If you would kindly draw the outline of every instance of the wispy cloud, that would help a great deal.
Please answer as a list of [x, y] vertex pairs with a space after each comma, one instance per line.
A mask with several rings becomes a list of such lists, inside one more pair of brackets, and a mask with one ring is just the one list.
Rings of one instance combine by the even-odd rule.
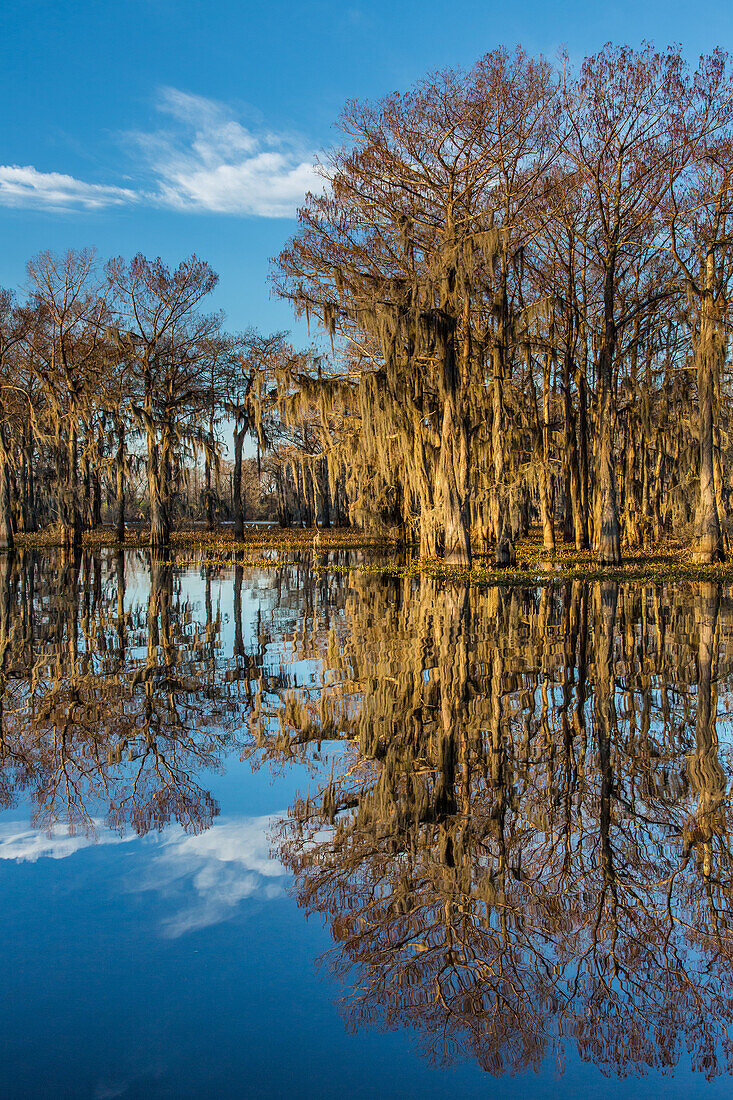
[[319, 190], [323, 182], [313, 169], [313, 157], [300, 139], [291, 135], [247, 128], [221, 103], [166, 87], [161, 93], [157, 108], [167, 119], [168, 125], [154, 133], [133, 135], [156, 181], [157, 200], [164, 205], [182, 210], [266, 217], [292, 217], [308, 190]]
[[5, 206], [38, 208], [59, 211], [82, 208], [90, 210], [136, 202], [140, 196], [134, 191], [123, 187], [92, 184], [58, 172], [42, 172], [31, 166], [5, 165], [0, 167], [0, 204]]
[[283, 894], [286, 873], [281, 864], [270, 857], [268, 834], [275, 818], [268, 817], [222, 820], [203, 834], [192, 836], [170, 830], [161, 849], [150, 863], [144, 876], [135, 880], [134, 890], [155, 890], [167, 899], [173, 911], [162, 923], [161, 932], [168, 938], [177, 938], [187, 933], [218, 924], [234, 916], [243, 901], [248, 899], [271, 900]]
[[281, 815], [219, 819], [209, 830], [197, 835], [186, 834], [178, 825], [170, 825], [159, 833], [151, 833], [142, 839], [132, 834], [122, 837], [99, 821], [94, 821], [90, 832], [74, 834], [61, 825], [48, 834], [15, 822], [0, 823], [0, 860], [35, 862], [43, 858], [64, 859], [92, 846], [127, 844], [131, 846], [134, 870], [126, 872], [123, 889], [131, 893], [154, 891], [163, 899], [167, 915], [161, 920], [160, 933], [167, 938], [177, 938], [187, 933], [215, 925], [232, 918], [247, 900], [269, 901], [282, 895], [287, 877], [286, 869], [270, 855], [269, 832]]
[[60, 827], [48, 833], [35, 829], [24, 828], [17, 823], [11, 822], [0, 824], [0, 859], [21, 862], [35, 862], [41, 858], [63, 859], [85, 848], [98, 844], [118, 844], [124, 840], [119, 834], [112, 831], [100, 821], [92, 821], [90, 831], [72, 834], [66, 827]]
[[94, 210], [134, 204], [163, 207], [180, 211], [274, 218], [292, 217], [308, 191], [319, 191], [324, 184], [313, 167], [314, 155], [301, 138], [291, 134], [245, 126], [227, 105], [171, 88], [163, 88], [154, 107], [161, 124], [153, 130], [125, 135], [124, 140], [131, 159], [125, 181], [136, 175], [140, 181], [138, 187], [90, 183], [67, 174], [40, 171], [32, 166], [0, 165], [0, 205], [53, 211]]

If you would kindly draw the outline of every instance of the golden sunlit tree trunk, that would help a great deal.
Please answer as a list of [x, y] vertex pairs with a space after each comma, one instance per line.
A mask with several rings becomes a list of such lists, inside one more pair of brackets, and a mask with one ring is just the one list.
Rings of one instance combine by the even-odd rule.
[[699, 340], [697, 351], [697, 371], [699, 426], [700, 480], [697, 557], [700, 562], [709, 563], [724, 560], [725, 556], [715, 489], [713, 434], [715, 378], [719, 372], [723, 349], [722, 338], [716, 331], [713, 300], [714, 286], [714, 257], [710, 249], [706, 258], [705, 283], [701, 302]]
[[610, 262], [605, 274], [604, 295], [605, 312], [603, 338], [597, 369], [597, 433], [595, 450], [594, 509], [594, 549], [600, 565], [612, 565], [620, 562], [620, 528], [617, 502], [614, 447], [615, 405], [613, 390], [613, 365], [616, 342], [616, 332], [613, 316], [613, 309], [615, 278], [615, 260]]
[[5, 426], [0, 426], [0, 551], [8, 551], [14, 548], [14, 538], [12, 518], [10, 478], [10, 467]]

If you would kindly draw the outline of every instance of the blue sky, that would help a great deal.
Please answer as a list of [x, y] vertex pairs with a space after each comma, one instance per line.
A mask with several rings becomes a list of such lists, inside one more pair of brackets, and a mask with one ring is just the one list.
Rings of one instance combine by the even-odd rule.
[[723, 0], [620, 2], [523, 0], [513, 3], [425, 0], [373, 0], [361, 2], [266, 0], [3, 0], [0, 9], [2, 112], [0, 119], [0, 285], [22, 287], [26, 260], [40, 249], [95, 246], [102, 256], [142, 252], [174, 262], [193, 251], [208, 259], [221, 276], [213, 305], [225, 309], [230, 327], [293, 328], [290, 308], [272, 296], [267, 280], [270, 261], [296, 227], [291, 217], [311, 179], [312, 157], [337, 138], [333, 124], [347, 98], [375, 98], [405, 88], [428, 71], [454, 65], [468, 66], [481, 54], [501, 44], [553, 56], [563, 44], [576, 59], [610, 41], [638, 44], [645, 37], [660, 46], [680, 41], [690, 60], [718, 45], [733, 51], [733, 6]]

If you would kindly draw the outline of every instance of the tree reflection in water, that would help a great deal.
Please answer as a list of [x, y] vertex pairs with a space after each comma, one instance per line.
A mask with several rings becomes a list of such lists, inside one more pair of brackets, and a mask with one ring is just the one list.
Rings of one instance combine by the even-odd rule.
[[0, 558], [0, 798], [7, 807], [21, 790], [31, 793], [35, 825], [48, 830], [59, 825], [93, 832], [100, 813], [112, 829], [131, 827], [140, 834], [174, 820], [194, 833], [208, 827], [219, 810], [213, 797], [196, 779], [200, 771], [220, 767], [224, 753], [230, 751], [239, 719], [230, 706], [231, 692], [214, 688], [220, 624], [207, 599], [205, 621], [199, 621], [169, 563], [153, 559], [147, 571], [147, 599], [125, 606], [125, 559], [122, 554], [105, 561], [93, 554], [45, 559], [40, 570], [33, 554]]
[[[0, 556], [0, 807], [28, 794], [37, 827], [94, 831], [98, 822], [142, 833], [174, 821], [193, 833], [208, 828], [219, 810], [205, 779], [233, 753], [283, 770], [303, 761], [312, 767], [314, 792], [295, 802], [275, 837], [276, 853], [293, 873], [296, 898], [308, 913], [321, 913], [334, 934], [328, 963], [345, 985], [344, 1010], [350, 1025], [412, 1026], [430, 1057], [442, 1065], [467, 1056], [494, 1074], [534, 1067], [573, 1048], [611, 1074], [672, 1067], [684, 1056], [709, 1077], [732, 1067], [727, 1030], [733, 1019], [730, 811], [731, 753], [722, 735], [733, 689], [731, 592], [711, 583], [672, 587], [573, 582], [555, 589], [475, 588], [314, 567], [309, 558], [272, 571], [222, 567], [224, 584], [232, 584], [231, 612], [221, 612], [216, 569], [204, 562], [186, 577], [168, 562], [128, 556]], [[244, 582], [260, 609], [243, 627]], [[324, 771], [322, 744], [334, 745]]]
[[346, 986], [345, 1011], [350, 1024], [412, 1025], [431, 1057], [442, 1065], [467, 1054], [492, 1073], [522, 1070], [575, 1045], [582, 1057], [613, 1073], [672, 1067], [687, 1049], [694, 1066], [709, 1076], [731, 1067], [727, 1029], [733, 1017], [729, 755], [717, 738], [718, 685], [731, 686], [731, 654], [721, 627], [721, 592], [711, 583], [676, 591], [606, 582], [537, 591], [441, 587], [428, 580], [389, 583], [354, 574], [346, 625], [322, 644], [322, 681], [316, 689], [288, 686], [261, 698], [252, 715], [252, 745], [275, 760], [305, 757], [321, 740], [342, 739], [345, 746], [321, 791], [294, 804], [278, 838], [278, 855], [294, 873], [298, 902], [329, 920], [335, 944], [327, 960]]

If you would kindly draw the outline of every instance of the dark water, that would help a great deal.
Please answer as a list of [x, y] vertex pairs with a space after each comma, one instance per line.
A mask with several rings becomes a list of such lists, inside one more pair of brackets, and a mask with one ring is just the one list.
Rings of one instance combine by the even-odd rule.
[[733, 882], [730, 713], [733, 702], [733, 604], [730, 590], [714, 585], [574, 584], [552, 589], [473, 589], [349, 570], [346, 556], [271, 568], [149, 563], [143, 554], [63, 560], [53, 554], [0, 559], [0, 1095], [10, 1097], [381, 1097], [728, 1096], [733, 1032]]

